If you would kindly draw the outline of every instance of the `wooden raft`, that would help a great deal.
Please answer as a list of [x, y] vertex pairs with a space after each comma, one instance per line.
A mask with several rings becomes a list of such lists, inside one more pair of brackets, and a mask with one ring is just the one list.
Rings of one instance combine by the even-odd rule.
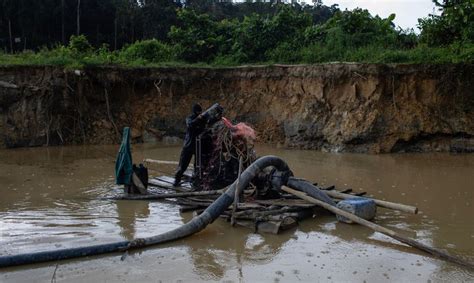
[[[282, 194], [280, 198], [276, 199], [268, 199], [264, 200], [252, 199], [250, 191], [244, 191], [246, 202], [240, 202], [234, 210], [234, 203], [220, 217], [237, 225], [250, 228], [257, 232], [277, 234], [296, 226], [299, 220], [306, 218], [313, 217], [322, 210], [313, 203], [300, 199], [295, 199], [295, 196], [288, 194]], [[155, 177], [149, 179], [149, 185], [153, 191], [153, 187], [163, 190], [170, 191], [169, 193], [154, 193], [143, 196], [126, 196], [119, 199], [142, 200], [156, 200], [173, 199], [176, 204], [180, 205], [180, 212], [193, 212], [197, 215], [203, 211], [221, 195], [224, 190], [214, 191], [194, 191], [190, 182], [190, 177], [193, 171], [186, 171], [185, 178], [177, 188], [173, 186], [175, 179], [166, 175]], [[366, 194], [366, 192], [355, 193], [350, 189], [340, 190], [336, 190], [334, 186], [319, 189], [325, 190], [329, 195], [337, 200], [355, 197], [359, 197]], [[407, 212], [416, 213], [418, 209], [408, 206], [398, 206], [392, 203], [375, 200], [378, 206]]]

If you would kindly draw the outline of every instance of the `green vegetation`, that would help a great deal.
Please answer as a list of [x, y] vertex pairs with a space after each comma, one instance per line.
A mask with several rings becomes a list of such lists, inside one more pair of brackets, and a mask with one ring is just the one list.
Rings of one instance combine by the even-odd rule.
[[[236, 4], [226, 7], [227, 3], [220, 3], [220, 9], [205, 9], [206, 5], [199, 5], [192, 1], [190, 7], [167, 9], [175, 14], [163, 18], [163, 24], [154, 19], [149, 29], [156, 30], [155, 34], [160, 34], [159, 39], [142, 39], [130, 44], [124, 43], [122, 48], [111, 51], [107, 43], [93, 47], [84, 35], [72, 36], [68, 45], [58, 45], [40, 48], [36, 52], [24, 51], [13, 54], [0, 53], [0, 65], [62, 65], [75, 68], [92, 65], [151, 66], [193, 64], [212, 66], [230, 66], [244, 64], [262, 64], [285, 63], [292, 64], [334, 62], [338, 61], [351, 62], [384, 63], [441, 63], [474, 62], [474, 3], [470, 0], [434, 1], [441, 11], [441, 15], [431, 15], [423, 19], [419, 19], [420, 35], [415, 34], [412, 30], [401, 30], [393, 24], [394, 14], [385, 19], [370, 14], [367, 10], [357, 9], [350, 11], [340, 11], [337, 6], [327, 7], [320, 3], [312, 7], [280, 4], [269, 6], [262, 2]], [[152, 1], [148, 1], [139, 8], [145, 9]], [[162, 29], [169, 29], [165, 37]]]

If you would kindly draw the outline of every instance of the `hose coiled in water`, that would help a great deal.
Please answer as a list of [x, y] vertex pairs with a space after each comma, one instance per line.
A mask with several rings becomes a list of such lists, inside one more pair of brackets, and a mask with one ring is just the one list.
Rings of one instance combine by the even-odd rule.
[[140, 238], [130, 241], [123, 241], [112, 243], [75, 248], [61, 249], [50, 251], [4, 256], [0, 256], [0, 267], [5, 267], [52, 261], [115, 252], [122, 252], [129, 249], [144, 247], [168, 242], [186, 237], [196, 233], [202, 230], [220, 216], [233, 202], [236, 189], [242, 190], [264, 169], [269, 166], [274, 166], [277, 170], [284, 171], [289, 170], [288, 165], [281, 158], [274, 156], [265, 156], [260, 158], [250, 165], [241, 175], [239, 182], [236, 181], [229, 186], [228, 190], [215, 201], [202, 213], [187, 223], [171, 231], [155, 236], [144, 238]]

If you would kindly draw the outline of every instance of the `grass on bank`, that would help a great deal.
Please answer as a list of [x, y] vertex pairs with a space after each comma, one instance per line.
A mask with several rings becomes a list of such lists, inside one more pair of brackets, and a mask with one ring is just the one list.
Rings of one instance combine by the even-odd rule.
[[81, 68], [89, 66], [113, 66], [134, 67], [173, 66], [171, 67], [190, 66], [213, 67], [228, 66], [272, 64], [309, 64], [333, 62], [386, 63], [440, 64], [445, 63], [474, 63], [474, 44], [454, 44], [444, 47], [428, 47], [421, 44], [411, 49], [392, 49], [374, 45], [356, 48], [329, 46], [315, 44], [296, 49], [292, 46], [283, 44], [267, 52], [265, 58], [268, 60], [261, 62], [245, 62], [236, 54], [219, 55], [208, 62], [188, 63], [180, 59], [178, 54], [182, 54], [177, 46], [173, 46], [154, 40], [140, 41], [116, 51], [110, 51], [106, 45], [96, 49], [92, 48], [84, 37], [72, 38], [69, 46], [59, 46], [50, 49], [44, 48], [36, 52], [26, 51], [15, 54], [0, 53], [0, 66], [38, 66], [47, 65], [60, 66], [68, 68]]

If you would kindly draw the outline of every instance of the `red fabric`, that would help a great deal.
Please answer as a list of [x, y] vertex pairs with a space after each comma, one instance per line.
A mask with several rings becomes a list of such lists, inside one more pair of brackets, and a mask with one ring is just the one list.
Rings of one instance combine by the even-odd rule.
[[232, 124], [227, 118], [223, 117], [222, 119], [224, 123], [227, 127], [231, 129], [233, 139], [234, 138], [240, 139], [244, 139], [248, 142], [252, 143], [256, 140], [256, 135], [255, 130], [246, 124], [241, 122], [235, 125]]

